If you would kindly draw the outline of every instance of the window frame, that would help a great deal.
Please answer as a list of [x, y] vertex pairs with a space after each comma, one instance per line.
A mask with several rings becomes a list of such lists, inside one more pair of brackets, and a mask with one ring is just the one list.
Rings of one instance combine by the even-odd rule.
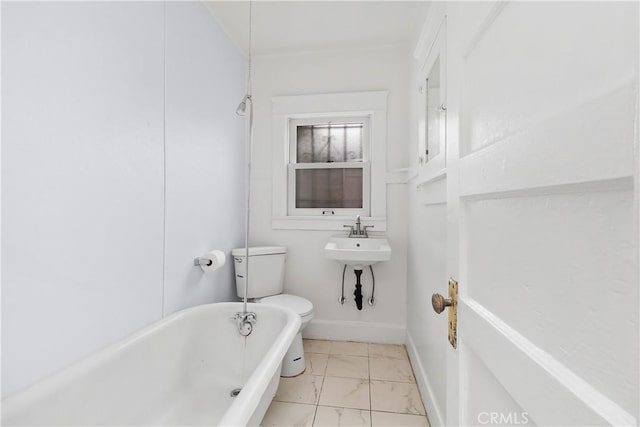
[[290, 162], [289, 126], [291, 119], [327, 118], [361, 117], [369, 117], [369, 130], [370, 150], [369, 165], [370, 187], [368, 192], [370, 210], [369, 215], [361, 218], [363, 224], [375, 226], [375, 231], [386, 231], [387, 227], [386, 205], [387, 187], [386, 153], [387, 149], [387, 107], [388, 91], [331, 93], [272, 97], [272, 172], [271, 176], [272, 200], [272, 214], [271, 223], [273, 229], [306, 230], [344, 230], [343, 224], [353, 224], [356, 217], [348, 214], [320, 215], [293, 215], [288, 212], [289, 188], [288, 183], [289, 177], [288, 166]]
[[[370, 217], [370, 195], [371, 187], [370, 164], [371, 151], [370, 144], [369, 116], [357, 116], [345, 117], [336, 116], [332, 117], [289, 118], [288, 134], [289, 156], [287, 187], [288, 191], [287, 204], [287, 212], [289, 216], [349, 216], [354, 217], [358, 215], [365, 217]], [[362, 169], [362, 181], [363, 189], [362, 208], [338, 208], [329, 206], [322, 208], [299, 208], [295, 207], [296, 199], [296, 171], [300, 169], [350, 169], [348, 168]], [[362, 161], [354, 162], [301, 163], [297, 163], [297, 127], [302, 126], [323, 125], [328, 123], [335, 124], [362, 123]]]

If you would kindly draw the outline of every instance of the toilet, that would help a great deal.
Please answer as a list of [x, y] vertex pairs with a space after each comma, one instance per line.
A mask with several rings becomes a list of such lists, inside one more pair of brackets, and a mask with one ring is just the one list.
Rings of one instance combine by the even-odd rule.
[[[283, 286], [287, 248], [278, 246], [249, 247], [249, 262], [250, 272], [247, 299], [253, 302], [275, 305], [290, 308], [299, 314], [302, 321], [300, 329], [285, 356], [283, 362], [281, 376], [286, 377], [296, 376], [304, 372], [305, 368], [304, 352], [301, 333], [313, 317], [313, 304], [307, 299], [297, 296], [283, 293]], [[235, 268], [237, 294], [238, 298], [244, 298], [246, 248], [238, 248], [232, 250]]]

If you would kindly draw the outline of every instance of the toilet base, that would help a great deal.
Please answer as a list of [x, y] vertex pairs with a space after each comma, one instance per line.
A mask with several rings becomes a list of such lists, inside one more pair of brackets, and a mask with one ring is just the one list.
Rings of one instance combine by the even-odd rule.
[[305, 371], [305, 362], [303, 345], [301, 332], [298, 332], [285, 356], [283, 360], [281, 373], [281, 377], [291, 377], [299, 375]]

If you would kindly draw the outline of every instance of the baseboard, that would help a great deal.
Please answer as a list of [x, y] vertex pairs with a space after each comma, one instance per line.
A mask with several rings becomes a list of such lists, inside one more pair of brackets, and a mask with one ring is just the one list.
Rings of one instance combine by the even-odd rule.
[[423, 365], [418, 355], [416, 347], [411, 335], [407, 331], [406, 340], [406, 346], [408, 353], [420, 391], [421, 395], [429, 420], [431, 426], [436, 427], [445, 426], [443, 415], [436, 403], [434, 392], [430, 384]]
[[343, 321], [314, 319], [309, 324], [302, 332], [303, 338], [345, 341], [358, 341], [389, 344], [404, 344], [406, 333], [406, 326], [399, 324], [352, 321]]

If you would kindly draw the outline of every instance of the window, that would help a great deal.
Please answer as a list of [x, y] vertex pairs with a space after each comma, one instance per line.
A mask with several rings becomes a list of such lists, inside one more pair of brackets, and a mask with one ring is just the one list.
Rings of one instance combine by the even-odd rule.
[[288, 214], [293, 215], [353, 215], [369, 216], [369, 197], [370, 179], [369, 156], [369, 130], [367, 117], [342, 118], [291, 119], [289, 125], [289, 162], [288, 185], [289, 190], [288, 205]]
[[273, 229], [344, 230], [343, 225], [354, 222], [356, 215], [360, 215], [364, 223], [375, 226], [376, 231], [386, 231], [386, 179], [387, 103], [388, 91], [372, 91], [284, 96], [272, 97], [272, 128], [273, 168], [272, 172], [273, 210], [271, 222]]

